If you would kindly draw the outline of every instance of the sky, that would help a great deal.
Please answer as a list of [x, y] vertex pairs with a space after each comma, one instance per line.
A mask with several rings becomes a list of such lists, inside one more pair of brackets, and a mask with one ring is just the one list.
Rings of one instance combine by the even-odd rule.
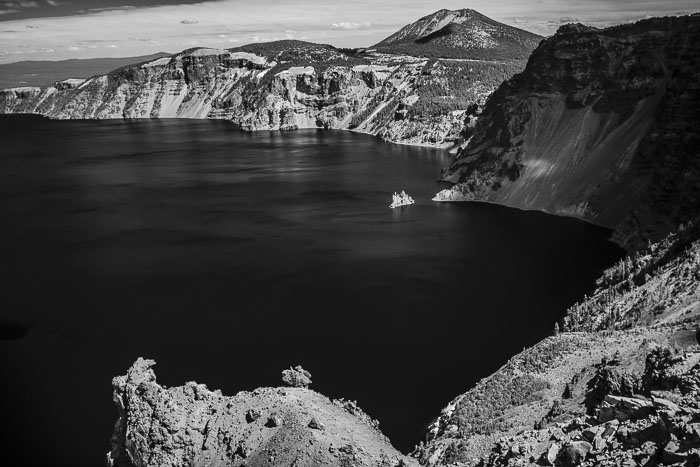
[[119, 57], [139, 56], [160, 52], [174, 53], [192, 47], [231, 48], [253, 42], [286, 39], [295, 39], [332, 44], [341, 47], [366, 47], [378, 42], [405, 25], [442, 8], [451, 9], [472, 8], [498, 21], [546, 36], [554, 33], [562, 23], [577, 22], [602, 27], [652, 16], [684, 14], [700, 11], [699, 0], [447, 0], [434, 2], [425, 0], [177, 0], [0, 0], [0, 64], [26, 60], [60, 60], [72, 58]]

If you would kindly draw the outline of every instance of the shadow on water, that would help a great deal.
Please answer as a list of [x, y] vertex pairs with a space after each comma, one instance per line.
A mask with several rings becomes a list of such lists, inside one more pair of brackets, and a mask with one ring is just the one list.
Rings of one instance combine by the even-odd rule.
[[[124, 372], [139, 355], [156, 359], [158, 380], [171, 387], [194, 379], [227, 394], [280, 383], [280, 370], [301, 363], [314, 374], [314, 388], [331, 397], [353, 398], [376, 419], [397, 448], [407, 451], [419, 440], [424, 428], [448, 401], [503, 364], [510, 356], [547, 335], [568, 306], [591, 290], [598, 273], [622, 253], [607, 240], [608, 231], [574, 220], [483, 204], [439, 204], [429, 201], [442, 185], [432, 181], [450, 158], [444, 151], [393, 145], [356, 133], [315, 131], [242, 133], [222, 121], [60, 122], [17, 116], [0, 118], [4, 148], [0, 158], [0, 250], [4, 283], [0, 293], [0, 362], [4, 375], [0, 398], [6, 419], [1, 436], [31, 463], [97, 464], [106, 450], [116, 414], [111, 402], [111, 377]], [[391, 192], [406, 190], [417, 204], [391, 211]], [[42, 450], [32, 449], [37, 435], [42, 437]], [[17, 323], [37, 323], [31, 332]]]

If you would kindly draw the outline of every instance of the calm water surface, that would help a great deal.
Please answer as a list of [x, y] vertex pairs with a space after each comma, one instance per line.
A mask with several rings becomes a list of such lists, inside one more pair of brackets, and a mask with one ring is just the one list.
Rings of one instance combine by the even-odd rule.
[[[589, 291], [600, 269], [614, 261], [621, 252], [606, 240], [608, 231], [578, 221], [482, 204], [436, 204], [429, 199], [444, 186], [434, 181], [450, 156], [444, 151], [391, 145], [372, 137], [344, 132], [305, 131], [244, 133], [221, 121], [63, 122], [17, 116], [0, 118], [0, 269], [3, 279], [0, 296], [2, 440], [23, 454], [25, 463], [51, 461], [52, 465], [101, 465], [116, 414], [111, 401], [111, 377], [123, 373], [139, 355], [156, 359], [159, 382], [171, 386], [195, 379], [227, 394], [280, 383], [280, 370], [299, 362], [314, 374], [314, 388], [329, 396], [354, 399], [373, 416], [399, 449], [408, 450], [419, 440], [423, 429], [448, 401], [503, 364], [513, 354], [548, 334], [569, 305]], [[391, 192], [404, 189], [417, 200], [413, 206], [390, 210]]]

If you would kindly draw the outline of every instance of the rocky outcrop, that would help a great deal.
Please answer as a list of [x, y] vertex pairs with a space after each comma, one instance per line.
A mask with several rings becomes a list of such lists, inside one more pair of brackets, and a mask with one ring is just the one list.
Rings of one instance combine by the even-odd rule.
[[294, 368], [290, 368], [282, 371], [282, 379], [284, 383], [288, 386], [293, 387], [308, 387], [311, 383], [311, 374], [299, 365]]
[[111, 441], [112, 448], [107, 457], [108, 465], [121, 467], [162, 465], [181, 466], [291, 466], [316, 466], [320, 465], [349, 466], [371, 465], [381, 466], [418, 465], [415, 461], [402, 455], [392, 447], [376, 426], [347, 408], [345, 401], [334, 401], [303, 387], [263, 388], [250, 392], [241, 392], [232, 397], [223, 396], [220, 391], [210, 391], [206, 386], [192, 382], [180, 387], [166, 388], [158, 384], [152, 368], [154, 361], [138, 359], [124, 376], [113, 378], [113, 396], [119, 415]]
[[581, 25], [565, 25], [552, 37], [542, 42], [532, 55], [524, 72], [507, 81], [490, 97], [466, 147], [458, 153], [452, 165], [443, 172], [443, 179], [457, 184], [452, 190], [439, 196], [442, 200], [475, 200], [490, 201], [510, 206], [584, 218], [615, 229], [615, 241], [631, 250], [641, 247], [650, 239], [656, 241], [677, 228], [680, 223], [695, 216], [700, 206], [700, 81], [700, 15], [651, 19], [601, 30]]

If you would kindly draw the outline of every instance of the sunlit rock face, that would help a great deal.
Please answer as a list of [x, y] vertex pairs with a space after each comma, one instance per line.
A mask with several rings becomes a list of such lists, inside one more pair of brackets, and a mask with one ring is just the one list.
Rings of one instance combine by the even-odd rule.
[[351, 401], [332, 400], [305, 387], [261, 388], [227, 397], [217, 390], [211, 391], [205, 385], [189, 382], [183, 386], [167, 388], [158, 384], [152, 367], [156, 362], [139, 358], [124, 375], [113, 379], [113, 399], [118, 412], [106, 465], [117, 467], [166, 466], [319, 466], [418, 466], [417, 462], [396, 451], [378, 428], [378, 424]]
[[460, 115], [449, 115], [434, 119], [437, 125], [427, 125], [430, 134], [415, 139], [415, 131], [404, 139], [406, 124], [394, 119], [402, 95], [412, 92], [412, 84], [426, 64], [425, 60], [415, 59], [407, 63], [388, 63], [382, 60], [353, 59], [328, 47], [302, 43], [291, 50], [295, 60], [279, 60], [279, 54], [290, 55], [290, 49], [271, 50], [270, 56], [213, 49], [197, 49], [138, 65], [126, 67], [83, 81], [59, 82], [48, 88], [20, 88], [5, 90], [0, 97], [0, 110], [5, 113], [36, 113], [59, 119], [162, 118], [209, 118], [230, 120], [247, 130], [286, 130], [304, 128], [354, 129], [374, 134], [384, 132], [387, 139], [419, 144], [440, 145], [445, 143], [448, 134], [457, 139], [462, 128]]
[[541, 37], [496, 22], [471, 10], [450, 11], [442, 10], [402, 29], [402, 40], [380, 50], [341, 50], [330, 46], [296, 41], [283, 41], [250, 45], [228, 50], [201, 48], [123, 68], [86, 80], [65, 80], [46, 88], [20, 88], [0, 93], [0, 113], [36, 113], [59, 119], [166, 118], [209, 118], [230, 120], [244, 130], [289, 130], [303, 128], [347, 129], [375, 135], [392, 142], [435, 147], [452, 147], [462, 143], [465, 124], [474, 122], [475, 111], [467, 115], [468, 108], [480, 109], [488, 96], [502, 81], [523, 68], [524, 61]]
[[511, 206], [585, 218], [615, 229], [616, 241], [629, 248], [637, 248], [649, 239], [656, 240], [676, 228], [679, 223], [692, 217], [700, 205], [700, 79], [700, 15], [682, 17], [658, 18], [601, 30], [580, 25], [564, 25], [554, 36], [542, 42], [532, 55], [524, 72], [502, 85], [490, 98], [468, 144], [442, 174], [445, 180], [456, 183], [454, 198], [492, 201]]

